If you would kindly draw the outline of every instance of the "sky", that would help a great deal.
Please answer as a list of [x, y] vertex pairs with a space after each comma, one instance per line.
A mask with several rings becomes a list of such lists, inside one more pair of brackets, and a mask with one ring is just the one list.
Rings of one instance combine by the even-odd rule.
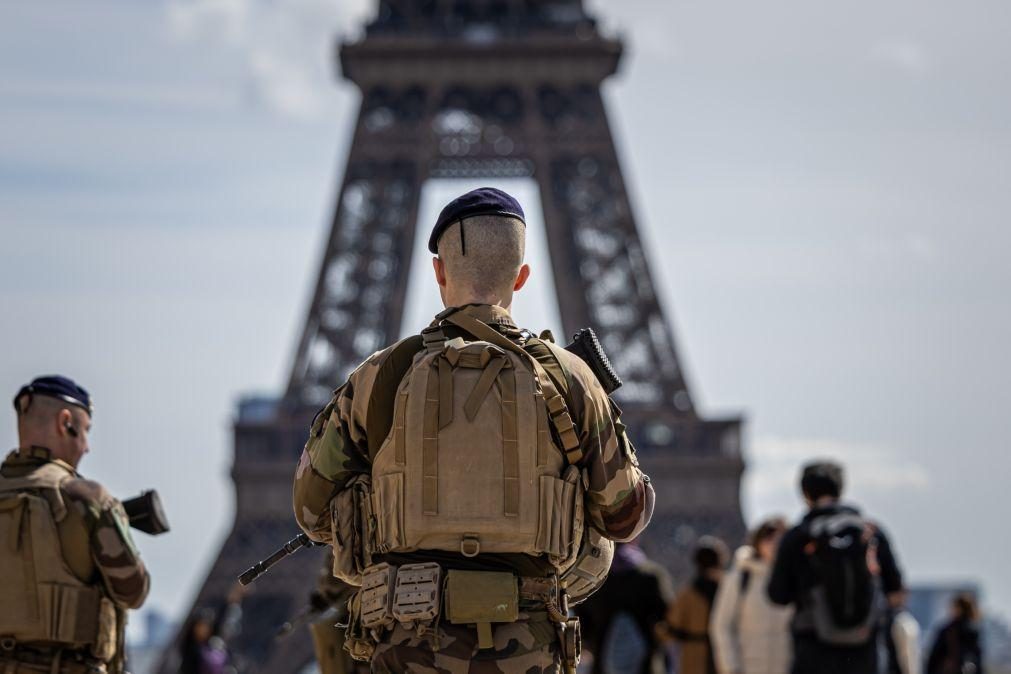
[[[851, 496], [887, 528], [912, 583], [972, 579], [984, 588], [986, 606], [1011, 615], [1011, 537], [1004, 535], [1011, 423], [1010, 289], [1011, 135], [1011, 6], [1002, 0], [950, 4], [941, 0], [833, 3], [601, 0], [590, 3], [606, 31], [627, 40], [627, 56], [605, 95], [633, 205], [694, 397], [706, 415], [746, 415], [745, 517], [750, 523], [770, 513], [800, 514], [795, 484], [800, 463], [813, 456], [835, 456], [849, 467]], [[240, 395], [279, 392], [286, 381], [333, 208], [359, 96], [331, 63], [334, 37], [354, 35], [372, 10], [368, 0], [151, 0], [0, 2], [0, 390], [12, 393], [37, 374], [61, 371], [92, 390], [97, 406], [92, 447], [81, 468], [122, 498], [156, 486], [172, 519], [172, 536], [137, 539], [155, 579], [149, 604], [177, 616], [187, 609], [233, 518], [230, 424]], [[530, 239], [534, 273], [520, 319], [531, 328], [558, 323], [542, 237]], [[420, 328], [438, 302], [419, 248], [405, 328]], [[425, 187], [419, 226], [427, 230], [440, 206], [468, 186], [441, 181]], [[532, 182], [508, 183], [534, 214], [531, 230], [541, 226]], [[13, 414], [0, 415], [0, 439], [16, 446]]]

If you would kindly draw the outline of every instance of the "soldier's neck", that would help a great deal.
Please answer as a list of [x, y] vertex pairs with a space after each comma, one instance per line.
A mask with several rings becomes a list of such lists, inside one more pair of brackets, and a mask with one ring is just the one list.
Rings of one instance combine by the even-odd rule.
[[512, 294], [507, 297], [478, 297], [468, 294], [455, 295], [447, 293], [445, 300], [446, 307], [460, 307], [472, 304], [482, 304], [500, 307], [511, 314]]

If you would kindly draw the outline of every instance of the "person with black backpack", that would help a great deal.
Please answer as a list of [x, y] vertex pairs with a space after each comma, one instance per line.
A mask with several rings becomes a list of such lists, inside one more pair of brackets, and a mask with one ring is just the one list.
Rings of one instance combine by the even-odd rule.
[[786, 533], [781, 542], [767, 590], [773, 603], [796, 607], [791, 629], [794, 639], [793, 674], [874, 674], [878, 671], [877, 630], [882, 621], [885, 604], [900, 605], [904, 597], [902, 576], [887, 537], [879, 526], [863, 517], [857, 508], [840, 503], [844, 483], [843, 468], [834, 462], [816, 462], [803, 467], [800, 487], [810, 509], [801, 522]]

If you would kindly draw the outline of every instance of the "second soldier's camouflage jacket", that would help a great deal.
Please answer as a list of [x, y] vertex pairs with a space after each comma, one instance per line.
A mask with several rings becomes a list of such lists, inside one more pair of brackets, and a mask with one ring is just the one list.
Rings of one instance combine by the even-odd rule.
[[[294, 478], [293, 502], [296, 519], [304, 531], [314, 540], [331, 543], [330, 501], [354, 477], [371, 472], [372, 461], [391, 428], [396, 390], [423, 345], [420, 335], [373, 354], [335, 393], [333, 400], [314, 421]], [[582, 456], [579, 463], [589, 477], [585, 503], [589, 523], [611, 540], [626, 541], [637, 537], [652, 516], [654, 493], [647, 477], [642, 473], [615, 407], [588, 366], [577, 357], [566, 352], [552, 351], [535, 339], [522, 346], [542, 364], [565, 397], [578, 434]], [[484, 554], [468, 559], [457, 553], [424, 551], [405, 555], [387, 555], [382, 560], [397, 564], [419, 561], [437, 561], [447, 568], [511, 570], [522, 575], [545, 575], [552, 570], [548, 561], [521, 554]], [[470, 305], [459, 310], [491, 326], [518, 343], [521, 334], [505, 308], [487, 305]], [[464, 334], [452, 326], [442, 326], [448, 338]]]

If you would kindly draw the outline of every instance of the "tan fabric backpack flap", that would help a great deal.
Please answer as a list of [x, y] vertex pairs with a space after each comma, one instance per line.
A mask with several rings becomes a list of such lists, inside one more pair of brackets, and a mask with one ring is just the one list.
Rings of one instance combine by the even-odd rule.
[[572, 562], [582, 534], [582, 492], [578, 470], [565, 471], [565, 457], [552, 443], [546, 403], [531, 358], [487, 341], [466, 341], [460, 337], [447, 341], [428, 341], [426, 350], [419, 353], [398, 391], [391, 430], [373, 464], [373, 507], [377, 523], [374, 545], [378, 552], [407, 552], [419, 549], [454, 551], [470, 556], [482, 553], [522, 553], [548, 556], [560, 568]]

